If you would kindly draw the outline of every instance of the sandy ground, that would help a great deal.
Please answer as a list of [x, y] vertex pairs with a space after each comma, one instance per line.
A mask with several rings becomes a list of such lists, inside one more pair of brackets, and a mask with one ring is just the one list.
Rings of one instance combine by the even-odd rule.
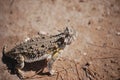
[[[60, 59], [55, 62], [54, 67], [54, 68], [57, 72], [56, 76], [52, 76], [37, 74], [35, 73], [40, 71], [39, 68], [42, 65], [38, 63], [26, 64], [26, 69], [23, 69], [23, 70], [25, 77], [30, 77], [25, 80], [120, 80], [120, 0], [0, 0], [0, 59], [1, 57], [0, 66], [0, 80], [19, 80], [19, 79], [16, 75], [11, 73], [7, 66], [2, 60], [2, 49], [3, 45], [7, 44], [8, 46], [8, 50], [12, 49], [16, 44], [18, 44], [23, 41], [27, 38], [30, 37], [34, 37], [39, 32], [45, 32], [50, 34], [54, 34], [58, 33], [58, 30], [60, 30], [66, 27], [72, 27], [76, 30], [78, 35], [76, 40], [69, 46], [65, 49], [63, 54]], [[47, 71], [45, 68], [44, 72]]]

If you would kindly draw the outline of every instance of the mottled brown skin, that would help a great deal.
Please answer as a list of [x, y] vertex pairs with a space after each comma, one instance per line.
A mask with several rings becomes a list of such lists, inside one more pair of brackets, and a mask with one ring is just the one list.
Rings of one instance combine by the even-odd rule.
[[19, 75], [20, 79], [23, 79], [23, 76], [21, 70], [24, 66], [25, 65], [24, 62], [28, 62], [29, 63], [42, 60], [46, 59], [48, 60], [47, 64], [48, 68], [50, 74], [53, 75], [54, 73], [52, 69], [52, 66], [54, 62], [57, 58], [61, 52], [65, 47], [65, 46], [70, 44], [73, 38], [74, 34], [73, 32], [70, 32], [70, 29], [66, 28], [64, 31], [59, 34], [55, 35], [48, 35], [50, 36], [41, 34], [38, 37], [32, 38], [29, 40], [18, 45], [9, 51], [7, 53], [5, 50], [5, 46], [3, 49], [3, 53], [4, 51], [5, 55], [16, 60], [18, 64], [17, 64], [15, 68], [17, 72]]

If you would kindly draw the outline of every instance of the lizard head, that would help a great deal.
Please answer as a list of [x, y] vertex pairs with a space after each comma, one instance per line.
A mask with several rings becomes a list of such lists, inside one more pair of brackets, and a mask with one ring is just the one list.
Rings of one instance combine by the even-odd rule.
[[65, 37], [65, 38], [64, 42], [68, 45], [70, 45], [72, 41], [74, 41], [76, 38], [76, 31], [73, 29], [69, 27], [66, 27], [63, 33], [64, 33]]

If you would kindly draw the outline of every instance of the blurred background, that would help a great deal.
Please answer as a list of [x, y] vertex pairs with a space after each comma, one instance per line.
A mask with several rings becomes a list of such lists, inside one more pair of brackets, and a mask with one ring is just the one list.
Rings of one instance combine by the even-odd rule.
[[[37, 64], [28, 71], [24, 71], [26, 77], [31, 77], [26, 79], [29, 80], [120, 80], [120, 0], [0, 0], [0, 57], [2, 60], [2, 49], [5, 44], [8, 46], [7, 50], [9, 51], [11, 49], [17, 44], [18, 44], [23, 41], [27, 38], [30, 38], [36, 36], [38, 32], [45, 32], [51, 34], [57, 34], [59, 29], [60, 30], [61, 30], [66, 27], [70, 27], [74, 28], [77, 33], [77, 38], [71, 45], [67, 47], [63, 53], [63, 54], [60, 59], [55, 62], [54, 67], [55, 70], [58, 71], [56, 75], [51, 77], [46, 75], [35, 74], [34, 68], [39, 67]], [[0, 63], [0, 80], [19, 80], [19, 79], [15, 74], [11, 74], [9, 69], [7, 69], [7, 66], [1, 60]]]

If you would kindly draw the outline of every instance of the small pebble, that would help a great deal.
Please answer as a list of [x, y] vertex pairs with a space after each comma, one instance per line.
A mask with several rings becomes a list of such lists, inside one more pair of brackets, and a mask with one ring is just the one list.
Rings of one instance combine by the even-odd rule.
[[96, 30], [101, 30], [101, 28], [103, 27], [100, 26], [96, 27]]
[[83, 53], [83, 55], [87, 55], [87, 53]]
[[120, 36], [120, 32], [116, 32], [116, 35], [119, 36]]

